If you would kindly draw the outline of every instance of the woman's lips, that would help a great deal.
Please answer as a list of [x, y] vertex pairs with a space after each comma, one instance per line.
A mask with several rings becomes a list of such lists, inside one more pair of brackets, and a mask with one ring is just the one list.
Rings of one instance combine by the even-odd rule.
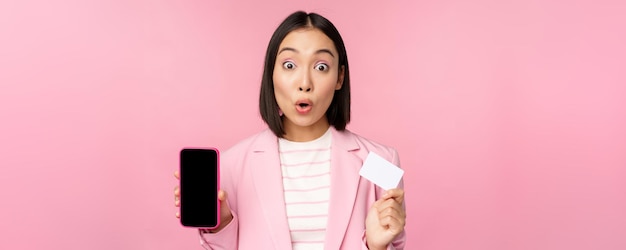
[[305, 114], [309, 113], [312, 109], [312, 105], [310, 101], [308, 100], [301, 100], [297, 102], [296, 103], [295, 107], [297, 112], [300, 114]]

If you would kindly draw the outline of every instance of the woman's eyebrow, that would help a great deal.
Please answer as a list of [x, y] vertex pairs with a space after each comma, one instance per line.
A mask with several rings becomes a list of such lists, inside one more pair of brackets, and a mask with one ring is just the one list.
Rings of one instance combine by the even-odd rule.
[[290, 47], [283, 47], [283, 48], [279, 50], [278, 54], [279, 54], [285, 51], [291, 51], [296, 53], [300, 53], [295, 49]]
[[[279, 50], [278, 54], [279, 54], [285, 51], [291, 51], [295, 53], [299, 53], [299, 51], [293, 48], [289, 47], [283, 47], [283, 48]], [[315, 52], [315, 54], [326, 53], [333, 57], [335, 57], [333, 53], [328, 49], [320, 49]]]
[[316, 50], [316, 54], [324, 53], [328, 53], [330, 55], [334, 58], [335, 57], [333, 53], [328, 49], [321, 49], [317, 51]]

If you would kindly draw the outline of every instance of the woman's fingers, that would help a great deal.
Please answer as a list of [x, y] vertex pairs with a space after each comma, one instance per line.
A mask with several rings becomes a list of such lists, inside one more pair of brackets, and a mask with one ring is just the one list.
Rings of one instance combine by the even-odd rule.
[[403, 212], [401, 207], [400, 206], [396, 206], [392, 205], [391, 206], [387, 206], [380, 208], [379, 209], [379, 217], [390, 216], [400, 216], [400, 217], [404, 215], [404, 212]]
[[385, 206], [379, 209], [378, 211], [379, 221], [382, 221], [382, 219], [387, 217], [391, 217], [404, 220], [403, 219], [405, 218], [405, 214], [401, 207], [392, 205], [390, 206]]
[[404, 190], [402, 189], [394, 188], [396, 189], [392, 189], [388, 190], [382, 198], [383, 199], [387, 199], [391, 198], [393, 199], [400, 204], [402, 204], [404, 200]]
[[398, 211], [404, 213], [403, 204], [402, 206], [403, 197], [403, 193], [397, 194], [390, 193], [386, 194], [380, 199], [375, 202], [373, 206], [380, 212], [381, 212], [385, 209], [391, 207]]
[[405, 220], [397, 216], [384, 216], [386, 217], [379, 218], [380, 224], [385, 228], [389, 230], [394, 234], [396, 234], [400, 233], [403, 229], [405, 225]]
[[175, 187], [174, 193], [175, 197], [175, 206], [178, 207], [180, 206], [180, 189], [178, 185], [176, 186]]
[[382, 198], [375, 202], [374, 207], [378, 213], [378, 219], [381, 226], [390, 230], [395, 233], [398, 233], [402, 231], [405, 225], [405, 220], [406, 214], [403, 208], [402, 203], [404, 199], [404, 191], [401, 189], [392, 189], [387, 191], [387, 192]]
[[227, 193], [225, 191], [221, 190], [219, 190], [218, 193], [218, 199], [223, 202], [224, 201], [227, 199]]
[[231, 217], [231, 213], [230, 208], [228, 204], [227, 198], [227, 194], [225, 191], [221, 190], [219, 190], [218, 193], [218, 198], [220, 201], [220, 208], [222, 215], [222, 216], [224, 219], [228, 219], [228, 217]]
[[[175, 200], [175, 207], [180, 207], [180, 187], [177, 185], [176, 185], [174, 190]], [[180, 180], [180, 175], [178, 170], [176, 170], [175, 172], [174, 170], [174, 175], [177, 180]], [[180, 220], [180, 213], [178, 210], [175, 214], [176, 218], [179, 218]]]

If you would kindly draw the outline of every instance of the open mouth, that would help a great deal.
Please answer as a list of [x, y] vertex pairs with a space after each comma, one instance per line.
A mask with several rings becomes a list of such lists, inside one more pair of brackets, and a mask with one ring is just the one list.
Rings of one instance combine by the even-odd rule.
[[297, 112], [301, 114], [305, 114], [309, 112], [312, 108], [312, 105], [309, 100], [301, 100], [296, 103], [296, 108]]

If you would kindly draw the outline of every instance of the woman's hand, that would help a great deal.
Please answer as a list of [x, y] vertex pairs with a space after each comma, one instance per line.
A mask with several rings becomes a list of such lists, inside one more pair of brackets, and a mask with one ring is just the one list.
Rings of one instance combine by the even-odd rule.
[[[232, 213], [228, 205], [227, 197], [227, 193], [222, 190], [218, 190], [218, 198], [220, 201], [220, 223], [218, 227], [214, 229], [208, 230], [211, 233], [215, 233], [219, 231], [231, 222], [233, 218]], [[175, 200], [175, 207], [180, 207], [180, 190], [179, 185], [176, 185], [174, 190]], [[180, 177], [179, 171], [175, 171], [174, 174], [178, 181]], [[176, 218], [180, 218], [180, 213], [178, 210], [176, 213]]]
[[404, 199], [404, 191], [401, 189], [390, 189], [378, 200], [373, 204], [368, 213], [366, 220], [366, 239], [367, 245], [370, 250], [377, 249], [386, 249], [396, 236], [403, 232], [405, 224], [406, 213], [402, 206]]

